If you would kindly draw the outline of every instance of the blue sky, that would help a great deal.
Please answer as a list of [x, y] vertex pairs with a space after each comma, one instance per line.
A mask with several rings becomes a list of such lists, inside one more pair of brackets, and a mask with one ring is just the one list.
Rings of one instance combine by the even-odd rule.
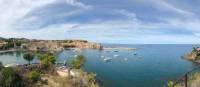
[[83, 39], [96, 42], [107, 43], [137, 44], [196, 44], [200, 43], [200, 4], [200, 0], [135, 0], [0, 0], [0, 37], [20, 37], [42, 39]]

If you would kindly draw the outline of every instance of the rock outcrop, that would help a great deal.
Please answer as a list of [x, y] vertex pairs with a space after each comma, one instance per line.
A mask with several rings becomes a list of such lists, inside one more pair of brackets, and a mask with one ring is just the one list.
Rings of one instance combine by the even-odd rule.
[[2, 48], [6, 43], [7, 45], [7, 42], [1, 41], [0, 42], [0, 48]]
[[86, 48], [99, 49], [100, 50], [104, 47], [102, 45], [97, 43], [85, 41], [83, 40], [69, 40], [71, 41], [66, 41], [62, 43], [61, 43], [63, 47], [67, 48], [71, 47], [80, 48]]
[[200, 63], [200, 48], [198, 47], [196, 48], [194, 47], [192, 52], [184, 56], [185, 58], [192, 61], [196, 63]]
[[41, 40], [35, 41], [36, 40], [32, 41], [31, 41], [27, 43], [22, 44], [21, 47], [22, 49], [26, 49], [32, 51], [60, 51], [67, 48], [84, 48], [97, 49], [101, 50], [102, 49], [102, 45], [97, 43], [90, 42], [83, 40]]
[[63, 50], [63, 46], [59, 43], [55, 41], [33, 41], [35, 42], [31, 42], [23, 44], [21, 46], [22, 49], [26, 49], [32, 51], [59, 51]]

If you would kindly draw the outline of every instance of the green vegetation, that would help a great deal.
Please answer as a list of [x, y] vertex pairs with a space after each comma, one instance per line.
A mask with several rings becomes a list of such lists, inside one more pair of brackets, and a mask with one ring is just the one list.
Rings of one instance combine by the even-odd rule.
[[0, 62], [0, 71], [4, 68], [3, 64]]
[[173, 83], [174, 82], [170, 81], [167, 83], [167, 87], [173, 87]]
[[[96, 81], [96, 75], [97, 74], [84, 72], [81, 68], [84, 64], [86, 62], [86, 58], [82, 55], [80, 55], [73, 59], [71, 62], [72, 69], [78, 74], [77, 76], [73, 76], [68, 78], [60, 76], [58, 74], [55, 70], [55, 65], [54, 65], [56, 60], [54, 56], [50, 54], [47, 53], [43, 54], [39, 54], [38, 59], [40, 60], [40, 64], [39, 65], [35, 64], [30, 64], [30, 60], [31, 62], [33, 58], [33, 54], [29, 53], [25, 53], [27, 54], [24, 54], [24, 58], [28, 61], [30, 65], [8, 67], [4, 67], [2, 63], [0, 63], [0, 87], [99, 87], [98, 83]], [[52, 71], [50, 70], [54, 69], [53, 73], [51, 73]]]
[[46, 54], [42, 54], [38, 56], [38, 58], [40, 61], [41, 66], [47, 68], [51, 65], [54, 64], [55, 64], [56, 58], [52, 55]]
[[72, 68], [79, 69], [83, 66], [86, 61], [86, 58], [82, 55], [78, 55], [77, 57], [70, 62], [70, 65]]
[[0, 85], [2, 87], [23, 87], [23, 83], [21, 78], [22, 78], [20, 75], [15, 72], [12, 68], [8, 67], [9, 68], [4, 68], [1, 70]]
[[77, 57], [73, 58], [74, 59], [70, 61], [70, 65], [72, 69], [76, 69], [79, 73], [81, 75], [78, 77], [73, 77], [72, 79], [76, 81], [74, 82], [72, 83], [76, 85], [74, 86], [81, 87], [99, 87], [98, 83], [96, 81], [96, 74], [94, 73], [87, 73], [82, 70], [81, 67], [84, 66], [85, 62], [86, 62], [86, 58], [82, 55], [78, 55]]
[[9, 38], [11, 39], [4, 39], [3, 41], [8, 43], [2, 46], [1, 48], [0, 46], [0, 50], [7, 50], [11, 48], [14, 48], [14, 46], [19, 46], [17, 47], [21, 46], [21, 44], [25, 42], [22, 41], [14, 38]]
[[27, 62], [28, 60], [29, 66], [31, 62], [34, 58], [34, 55], [30, 53], [26, 53], [26, 55], [25, 53], [23, 57]]
[[33, 82], [35, 82], [39, 81], [41, 77], [40, 75], [41, 74], [36, 71], [31, 71], [29, 74], [29, 76]]
[[197, 52], [197, 49], [200, 47], [193, 47], [192, 52]]
[[[200, 82], [200, 72], [196, 71], [198, 72], [190, 73], [192, 74], [188, 75], [188, 80], [187, 81], [188, 87], [198, 87]], [[175, 84], [173, 83], [174, 82], [170, 81], [167, 83], [167, 87], [180, 87], [185, 87], [185, 80], [184, 80], [180, 81], [180, 82]], [[174, 84], [174, 85], [174, 86], [172, 85]]]
[[186, 55], [185, 54], [185, 58], [194, 62], [200, 63], [200, 51], [199, 47], [193, 47], [192, 52]]

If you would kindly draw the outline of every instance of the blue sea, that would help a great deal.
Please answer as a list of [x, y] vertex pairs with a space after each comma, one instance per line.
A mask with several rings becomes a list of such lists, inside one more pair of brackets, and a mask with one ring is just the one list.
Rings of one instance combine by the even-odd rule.
[[[83, 50], [77, 52], [75, 51], [70, 50], [66, 50], [57, 54], [56, 57], [57, 57], [57, 61], [71, 60], [72, 59], [74, 55], [82, 54], [83, 55], [87, 58], [87, 61], [84, 66], [83, 69], [88, 72], [93, 72], [97, 74], [97, 79], [99, 79], [102, 87], [162, 87], [170, 80], [174, 80], [180, 76], [196, 67], [192, 62], [184, 59], [181, 57], [188, 53], [191, 52], [192, 48], [200, 45], [183, 44], [146, 44], [138, 45], [108, 44], [104, 44], [104, 47], [110, 47], [114, 46], [127, 47], [134, 48], [138, 49], [134, 51], [122, 50], [116, 52], [113, 50], [109, 51], [101, 50], [103, 51], [91, 49], [81, 49]], [[0, 56], [0, 61], [4, 63], [2, 64], [17, 63], [21, 64], [28, 63], [22, 58], [23, 54], [24, 53], [16, 52], [12, 52], [14, 53], [10, 53], [2, 54]], [[105, 59], [100, 56], [103, 56], [111, 58], [112, 60], [108, 62], [107, 62], [103, 60]], [[119, 55], [118, 57], [114, 57], [113, 55]], [[32, 61], [37, 63], [37, 60]], [[136, 54], [138, 55], [133, 55]]]

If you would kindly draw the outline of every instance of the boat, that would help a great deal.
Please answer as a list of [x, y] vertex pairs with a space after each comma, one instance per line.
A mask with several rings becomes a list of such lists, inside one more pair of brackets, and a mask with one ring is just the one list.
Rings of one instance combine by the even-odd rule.
[[113, 55], [114, 59], [115, 58], [119, 57], [119, 55]]
[[126, 61], [128, 61], [128, 59], [126, 58], [123, 59]]
[[74, 57], [78, 57], [78, 55], [74, 55]]
[[111, 58], [107, 57], [102, 60], [106, 61], [111, 61]]
[[101, 56], [101, 58], [105, 58], [105, 56]]

